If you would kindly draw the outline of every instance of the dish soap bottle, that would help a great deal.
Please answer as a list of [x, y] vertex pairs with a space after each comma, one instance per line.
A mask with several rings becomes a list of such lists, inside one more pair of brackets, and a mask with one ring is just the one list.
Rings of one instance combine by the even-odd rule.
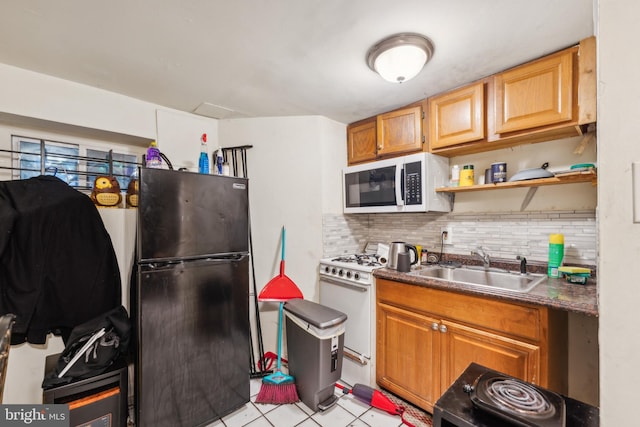
[[209, 174], [209, 160], [208, 156], [206, 142], [207, 144], [207, 136], [205, 132], [201, 137], [201, 150], [199, 160], [199, 173], [204, 174]]
[[162, 159], [159, 150], [157, 146], [157, 143], [154, 139], [150, 144], [147, 150], [146, 156], [146, 160], [145, 164], [147, 168], [162, 168]]
[[559, 267], [562, 266], [562, 263], [564, 255], [564, 238], [563, 234], [551, 234], [549, 238], [548, 270], [548, 277], [553, 278], [558, 278], [562, 275], [559, 271]]

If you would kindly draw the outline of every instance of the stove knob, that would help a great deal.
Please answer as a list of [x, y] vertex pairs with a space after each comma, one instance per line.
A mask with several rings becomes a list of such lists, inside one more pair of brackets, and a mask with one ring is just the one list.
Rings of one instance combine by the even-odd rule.
[[330, 267], [326, 266], [325, 268], [325, 272], [328, 273], [330, 272]]
[[341, 268], [338, 273], [339, 276], [343, 276], [344, 272]]
[[356, 272], [354, 275], [354, 279], [357, 280], [359, 280], [360, 276], [360, 274]]
[[336, 268], [334, 268], [336, 267], [332, 268], [331, 272], [332, 274], [336, 274]]
[[346, 277], [349, 278], [351, 278], [352, 274], [350, 271], [347, 271], [346, 273]]

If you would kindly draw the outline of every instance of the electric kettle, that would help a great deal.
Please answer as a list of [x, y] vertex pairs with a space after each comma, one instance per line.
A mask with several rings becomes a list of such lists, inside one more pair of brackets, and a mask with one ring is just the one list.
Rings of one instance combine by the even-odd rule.
[[408, 244], [404, 242], [391, 242], [389, 246], [388, 268], [397, 269], [398, 254], [402, 252], [413, 252], [413, 256], [412, 258], [411, 265], [417, 264], [419, 260], [419, 256], [417, 250], [415, 246]]

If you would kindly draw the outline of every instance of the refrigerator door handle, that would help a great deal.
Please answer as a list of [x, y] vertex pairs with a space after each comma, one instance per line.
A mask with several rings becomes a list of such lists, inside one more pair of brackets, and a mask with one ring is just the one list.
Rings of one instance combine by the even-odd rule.
[[153, 261], [139, 262], [139, 265], [143, 265], [150, 269], [158, 269], [165, 268], [169, 266], [180, 265], [184, 264], [185, 262], [202, 260], [203, 261], [219, 261], [223, 262], [228, 261], [240, 261], [248, 257], [250, 255], [243, 253], [238, 254], [220, 255], [210, 256], [206, 256], [194, 258], [187, 258], [167, 260], [157, 260]]

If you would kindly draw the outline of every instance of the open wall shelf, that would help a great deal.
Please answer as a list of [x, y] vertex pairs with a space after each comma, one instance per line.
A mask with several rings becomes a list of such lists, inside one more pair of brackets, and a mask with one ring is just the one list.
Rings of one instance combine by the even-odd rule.
[[559, 174], [554, 177], [511, 182], [497, 183], [459, 187], [444, 187], [436, 188], [435, 192], [444, 192], [453, 193], [479, 191], [515, 188], [520, 188], [544, 186], [549, 185], [568, 184], [590, 182], [595, 186], [597, 183], [597, 171], [594, 169], [591, 170]]

